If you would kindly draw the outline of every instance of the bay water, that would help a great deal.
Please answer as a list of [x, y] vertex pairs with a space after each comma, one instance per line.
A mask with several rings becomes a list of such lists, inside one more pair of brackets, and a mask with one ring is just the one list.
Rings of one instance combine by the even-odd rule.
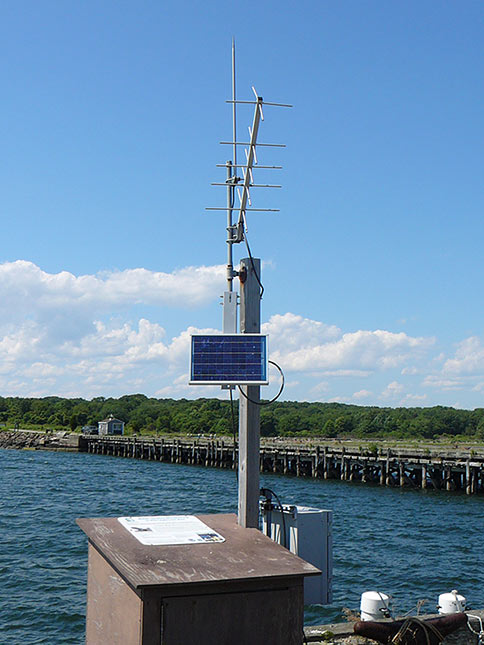
[[[86, 454], [33, 451], [0, 450], [0, 643], [12, 645], [80, 645], [84, 642], [87, 569], [87, 539], [74, 522], [77, 517], [100, 517], [134, 515], [224, 513], [237, 511], [237, 486], [235, 473], [231, 471]], [[334, 510], [333, 539], [334, 543], [333, 604], [327, 607], [307, 607], [305, 614], [306, 624], [319, 624], [341, 619], [346, 607], [357, 611], [361, 592], [376, 589], [391, 594], [400, 614], [410, 611], [419, 600], [428, 599], [422, 610], [434, 613], [439, 594], [457, 588], [474, 608], [484, 608], [484, 552], [483, 497], [444, 492], [403, 490], [358, 483], [314, 480], [264, 474], [260, 484], [275, 491], [283, 502]]]

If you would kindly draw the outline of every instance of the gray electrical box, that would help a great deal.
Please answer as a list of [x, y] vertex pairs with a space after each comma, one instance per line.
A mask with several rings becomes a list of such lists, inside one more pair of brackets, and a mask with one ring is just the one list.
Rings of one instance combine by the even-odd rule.
[[332, 511], [300, 506], [282, 505], [284, 512], [284, 523], [279, 506], [274, 504], [261, 503], [263, 532], [277, 542], [322, 571], [322, 576], [310, 579], [306, 579], [304, 583], [304, 601], [305, 605], [314, 604], [332, 604], [332, 571], [333, 567], [332, 548]]
[[237, 333], [237, 293], [232, 291], [226, 291], [223, 295], [223, 333], [232, 334]]

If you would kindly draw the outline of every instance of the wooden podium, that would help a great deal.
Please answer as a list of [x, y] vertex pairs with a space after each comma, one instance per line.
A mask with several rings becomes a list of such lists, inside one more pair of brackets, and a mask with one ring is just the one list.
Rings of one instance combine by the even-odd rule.
[[305, 576], [321, 574], [319, 570], [263, 535], [260, 531], [239, 526], [235, 515], [220, 514], [196, 516], [203, 522], [226, 539], [221, 543], [153, 546], [141, 544], [116, 518], [77, 519], [77, 523], [89, 539], [86, 637], [86, 645], [301, 645], [303, 638], [303, 582]]

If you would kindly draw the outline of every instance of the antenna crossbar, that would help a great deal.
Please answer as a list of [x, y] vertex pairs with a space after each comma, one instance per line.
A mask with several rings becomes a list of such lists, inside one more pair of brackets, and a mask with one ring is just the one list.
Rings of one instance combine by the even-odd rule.
[[232, 104], [245, 104], [256, 105], [259, 103], [263, 104], [265, 106], [273, 106], [291, 108], [293, 107], [293, 105], [287, 104], [282, 104], [278, 103], [268, 102], [262, 100], [259, 102], [255, 101], [235, 100], [227, 100], [224, 102]]
[[[232, 211], [257, 212], [280, 212], [280, 209], [258, 208], [231, 208]], [[205, 210], [216, 211], [226, 211], [227, 209], [223, 207], [206, 207]]]
[[[280, 185], [258, 184], [250, 184], [249, 186], [250, 188], [254, 187], [263, 188], [282, 188], [282, 186]], [[227, 185], [237, 185], [237, 182], [234, 182], [231, 177], [231, 181], [227, 180], [226, 182], [222, 183], [216, 182], [212, 182], [211, 185], [216, 186], [223, 186], [227, 187]]]
[[[274, 166], [260, 165], [256, 164], [254, 167], [258, 169], [281, 169], [284, 167], [280, 166]], [[234, 164], [230, 163], [231, 168], [242, 168], [247, 169], [247, 165], [245, 164]], [[216, 167], [221, 167], [226, 168], [228, 164], [216, 164]]]
[[284, 148], [287, 146], [284, 144], [274, 144], [253, 142], [241, 142], [229, 141], [231, 142], [223, 141], [218, 142], [223, 145], [235, 145], [248, 146], [252, 145], [260, 147], [273, 147]]

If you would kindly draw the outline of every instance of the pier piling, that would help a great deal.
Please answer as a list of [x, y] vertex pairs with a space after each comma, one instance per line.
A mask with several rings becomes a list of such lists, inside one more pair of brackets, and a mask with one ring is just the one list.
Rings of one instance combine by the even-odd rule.
[[[260, 472], [281, 473], [295, 476], [378, 484], [384, 486], [427, 489], [431, 486], [435, 490], [451, 491], [460, 490], [469, 495], [484, 493], [484, 451], [477, 455], [461, 450], [426, 450], [405, 448], [382, 451], [375, 453], [362, 448], [335, 445], [305, 444], [296, 440], [266, 440], [261, 445], [259, 463]], [[194, 439], [185, 439], [97, 436], [82, 436], [80, 440], [79, 450], [95, 454], [128, 457], [174, 463], [233, 469], [237, 468], [238, 448], [232, 440]]]

